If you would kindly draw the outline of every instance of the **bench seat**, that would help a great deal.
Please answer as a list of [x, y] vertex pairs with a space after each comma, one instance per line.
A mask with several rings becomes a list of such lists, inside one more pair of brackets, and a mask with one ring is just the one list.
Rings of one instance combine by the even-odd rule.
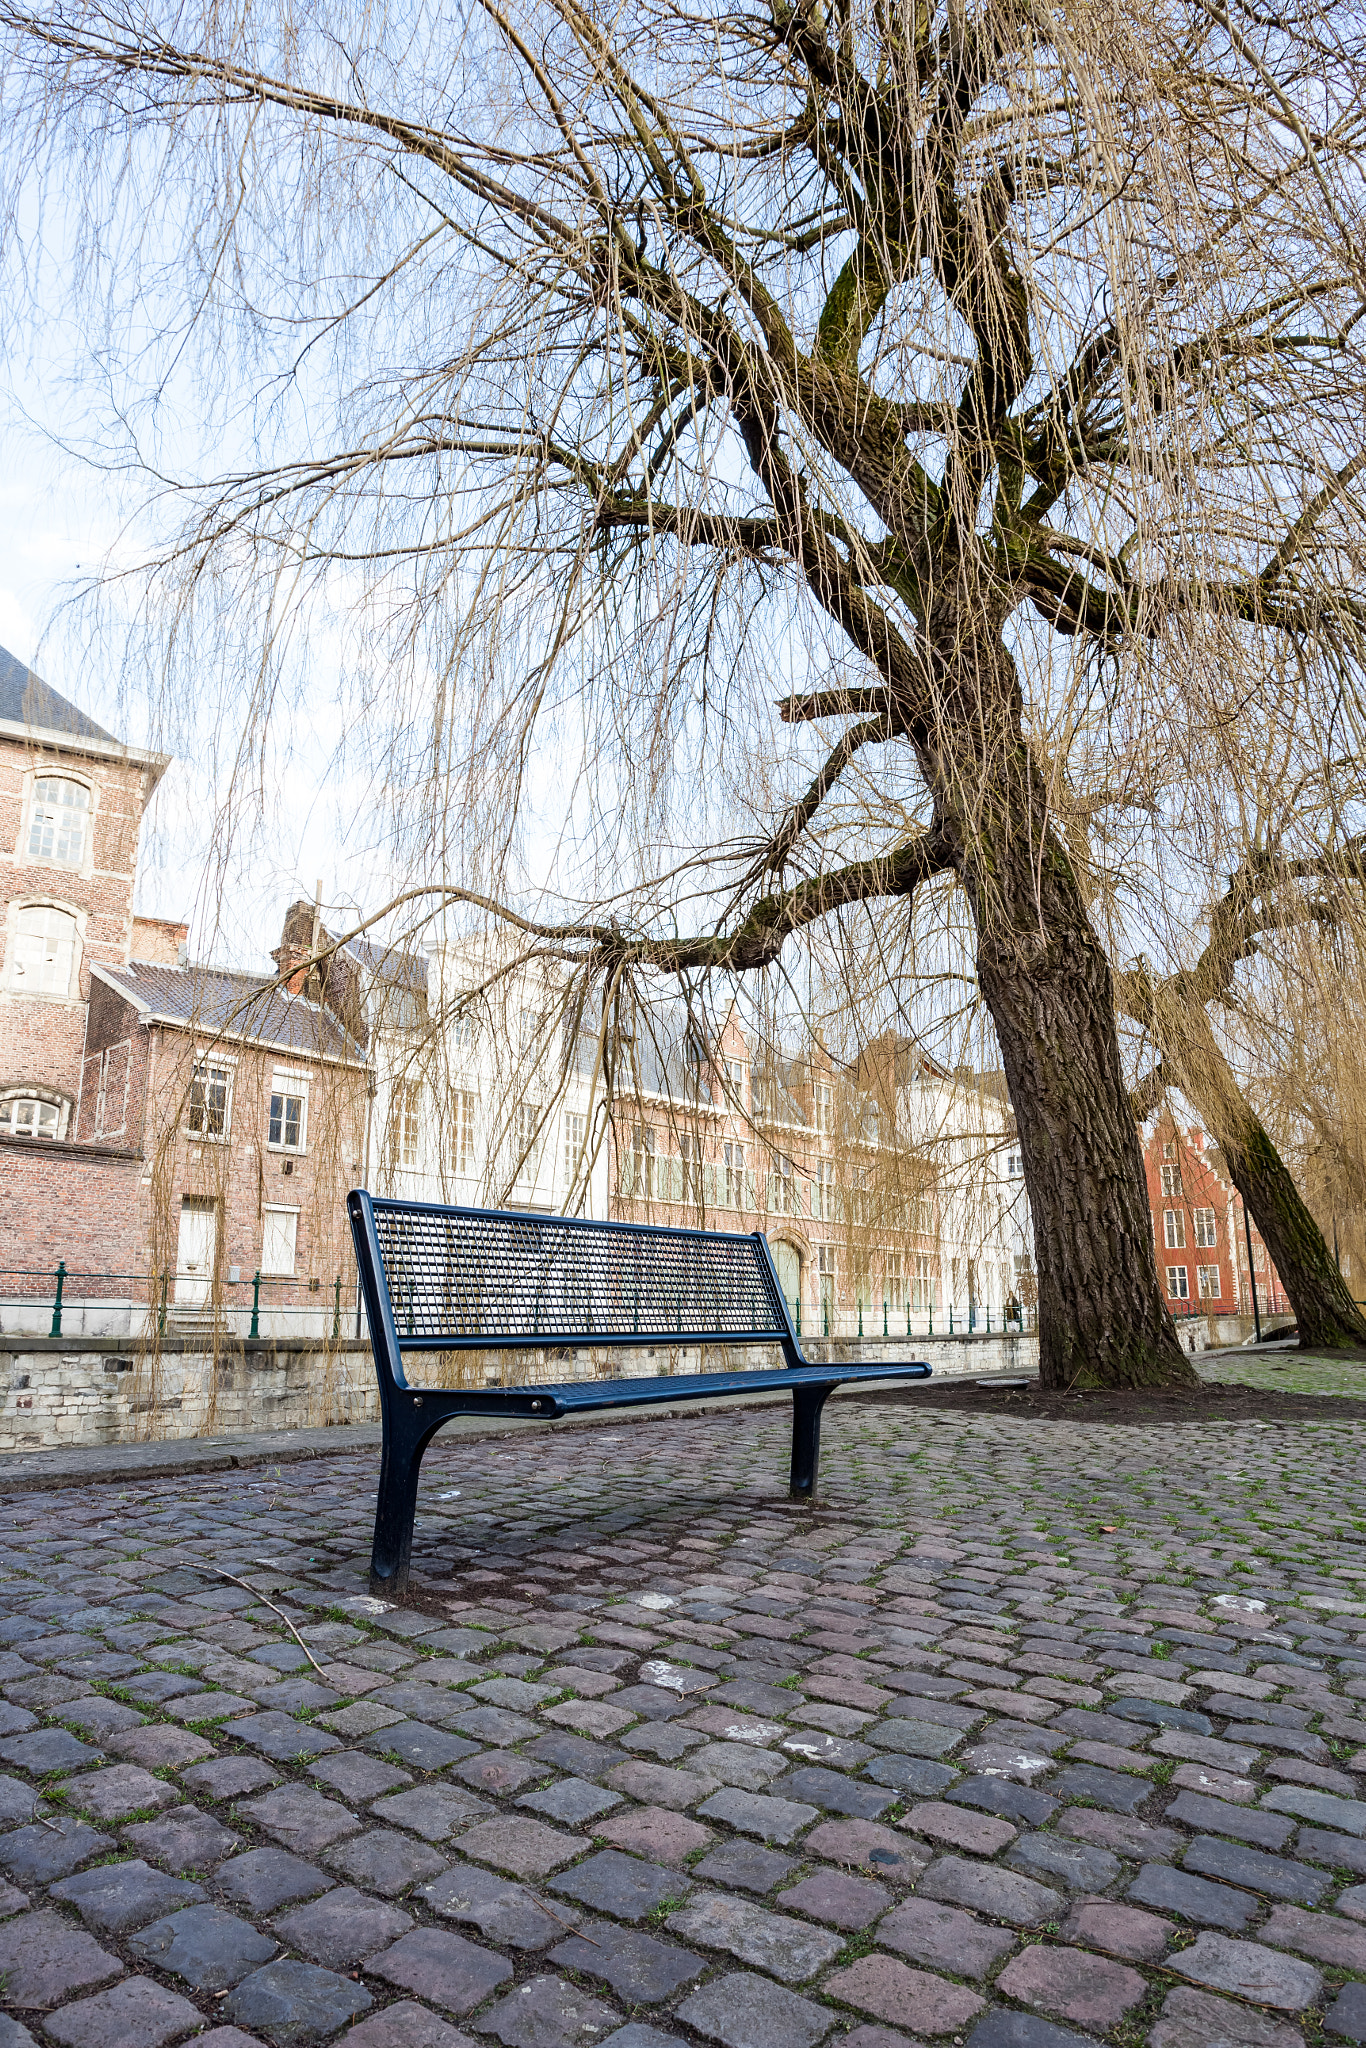
[[[708, 1232], [403, 1202], [357, 1190], [347, 1198], [379, 1390], [383, 1437], [370, 1582], [373, 1593], [393, 1600], [407, 1589], [421, 1456], [439, 1427], [463, 1414], [549, 1421], [571, 1415], [783, 1390], [793, 1396], [790, 1495], [809, 1502], [816, 1492], [821, 1412], [838, 1384], [928, 1378], [932, 1368], [924, 1361], [854, 1365], [816, 1364], [804, 1357], [763, 1233]], [[629, 1348], [775, 1344], [788, 1362], [780, 1368], [462, 1387], [414, 1386], [405, 1372], [404, 1353], [603, 1347]]]

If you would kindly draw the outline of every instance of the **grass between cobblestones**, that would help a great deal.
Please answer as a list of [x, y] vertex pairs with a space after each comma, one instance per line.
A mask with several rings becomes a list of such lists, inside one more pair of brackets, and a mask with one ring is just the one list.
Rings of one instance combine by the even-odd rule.
[[1202, 1365], [1209, 1398], [1185, 1414], [951, 1389], [831, 1402], [819, 1507], [794, 1509], [779, 1492], [786, 1425], [769, 1409], [546, 1437], [437, 1441], [425, 1464], [411, 1604], [386, 1611], [365, 1597], [373, 1460], [344, 1450], [263, 1485], [240, 1471], [0, 1499], [8, 1568], [0, 1594], [1, 2041], [160, 2048], [229, 2025], [233, 2047], [461, 2048], [461, 2044], [894, 2048], [929, 2040], [975, 2048], [1204, 2048], [1366, 2040], [1366, 1404], [1363, 1366], [1242, 1354]]

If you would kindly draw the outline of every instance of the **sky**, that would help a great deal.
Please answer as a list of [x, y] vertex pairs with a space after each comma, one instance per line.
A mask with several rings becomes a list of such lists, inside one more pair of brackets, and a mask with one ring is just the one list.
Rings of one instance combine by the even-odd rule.
[[[32, 374], [11, 382], [11, 403], [0, 416], [0, 644], [119, 739], [137, 746], [155, 745], [153, 690], [122, 689], [113, 662], [88, 644], [95, 612], [77, 598], [86, 578], [123, 542], [120, 495], [113, 480], [60, 453], [45, 431], [43, 394]], [[301, 895], [311, 899], [321, 878], [325, 903], [377, 901], [388, 880], [363, 848], [346, 844], [339, 803], [323, 777], [310, 780], [297, 764], [326, 754], [321, 733], [297, 739], [289, 775], [293, 798], [274, 814], [269, 840], [231, 870], [229, 889], [219, 889], [206, 830], [212, 778], [187, 749], [177, 753], [153, 799], [143, 826], [135, 907], [140, 914], [191, 923], [191, 956], [268, 972], [286, 906]]]

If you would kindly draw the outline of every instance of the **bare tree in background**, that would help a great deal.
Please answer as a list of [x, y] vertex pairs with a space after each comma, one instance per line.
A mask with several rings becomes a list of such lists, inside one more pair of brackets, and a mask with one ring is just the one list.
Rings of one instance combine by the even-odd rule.
[[[166, 640], [188, 663], [223, 616], [253, 655], [261, 713], [300, 588], [344, 570], [382, 624], [392, 719], [401, 651], [432, 748], [421, 786], [430, 868], [480, 864], [496, 890], [536, 749], [583, 733], [590, 826], [575, 844], [589, 912], [524, 926], [613, 989], [635, 971], [743, 973], [776, 961], [791, 934], [842, 909], [914, 896], [941, 875], [962, 892], [1018, 1126], [1037, 1239], [1041, 1371], [1046, 1384], [1134, 1386], [1191, 1379], [1159, 1292], [1106, 952], [1089, 911], [1085, 865], [1053, 811], [1072, 757], [1185, 725], [1189, 676], [1230, 727], [1278, 719], [1282, 700], [1263, 680], [1288, 642], [1305, 677], [1300, 710], [1359, 741], [1362, 607], [1356, 488], [1363, 452], [1361, 98], [1366, 66], [1359, 13], [1328, 0], [1269, 16], [1207, 0], [1145, 10], [998, 0], [701, 10], [674, 0], [632, 0], [614, 13], [570, 0], [484, 0], [463, 26], [436, 13], [277, 8], [31, 7], [4, 0], [11, 147], [89, 194], [91, 303], [113, 304], [103, 362], [131, 371], [133, 331], [168, 375], [194, 345], [210, 366], [234, 320], [258, 362], [287, 335], [332, 353], [332, 403], [293, 412], [282, 375], [250, 469], [187, 484], [178, 539], [154, 565], [173, 604]], [[889, 795], [884, 830], [842, 831], [836, 794], [856, 767]], [[172, 249], [154, 283], [130, 285], [130, 207], [156, 196], [143, 241]], [[738, 846], [701, 828], [747, 799], [766, 822]], [[783, 758], [764, 711], [779, 675], [794, 744]]]
[[[1296, 1314], [1301, 1344], [1313, 1348], [1366, 1342], [1366, 1323], [1283, 1156], [1237, 1077], [1209, 1011], [1216, 1005], [1236, 1006], [1235, 968], [1255, 955], [1267, 936], [1308, 926], [1335, 926], [1361, 907], [1344, 900], [1360, 894], [1366, 845], [1358, 839], [1332, 852], [1296, 856], [1266, 852], [1246, 858], [1211, 912], [1207, 941], [1193, 965], [1157, 978], [1142, 964], [1119, 976], [1120, 1003], [1146, 1029], [1160, 1054], [1159, 1076], [1183, 1093], [1221, 1149], [1231, 1177], [1266, 1244]], [[1334, 1150], [1344, 1152], [1337, 1121], [1325, 1118], [1320, 1114]], [[1336, 1020], [1350, 1031], [1354, 1005]], [[1287, 1080], [1301, 1062], [1290, 1060], [1284, 1070]]]

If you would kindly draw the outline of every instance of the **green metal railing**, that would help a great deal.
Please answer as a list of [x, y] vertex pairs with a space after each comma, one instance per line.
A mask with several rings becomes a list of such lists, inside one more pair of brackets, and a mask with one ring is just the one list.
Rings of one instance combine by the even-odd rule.
[[[302, 1320], [306, 1316], [319, 1321], [335, 1342], [341, 1336], [342, 1273], [330, 1279], [265, 1275], [258, 1269], [250, 1277], [233, 1280], [216, 1275], [207, 1281], [169, 1269], [131, 1274], [69, 1267], [63, 1258], [54, 1267], [0, 1269], [0, 1307], [13, 1311], [31, 1310], [51, 1301], [50, 1338], [75, 1335], [70, 1326], [72, 1315], [101, 1310], [128, 1313], [131, 1333], [141, 1315], [163, 1337], [178, 1308], [187, 1315], [208, 1314], [229, 1324], [246, 1322], [247, 1341], [261, 1339], [261, 1316]], [[205, 1286], [203, 1300], [175, 1302], [172, 1291], [177, 1280]]]

